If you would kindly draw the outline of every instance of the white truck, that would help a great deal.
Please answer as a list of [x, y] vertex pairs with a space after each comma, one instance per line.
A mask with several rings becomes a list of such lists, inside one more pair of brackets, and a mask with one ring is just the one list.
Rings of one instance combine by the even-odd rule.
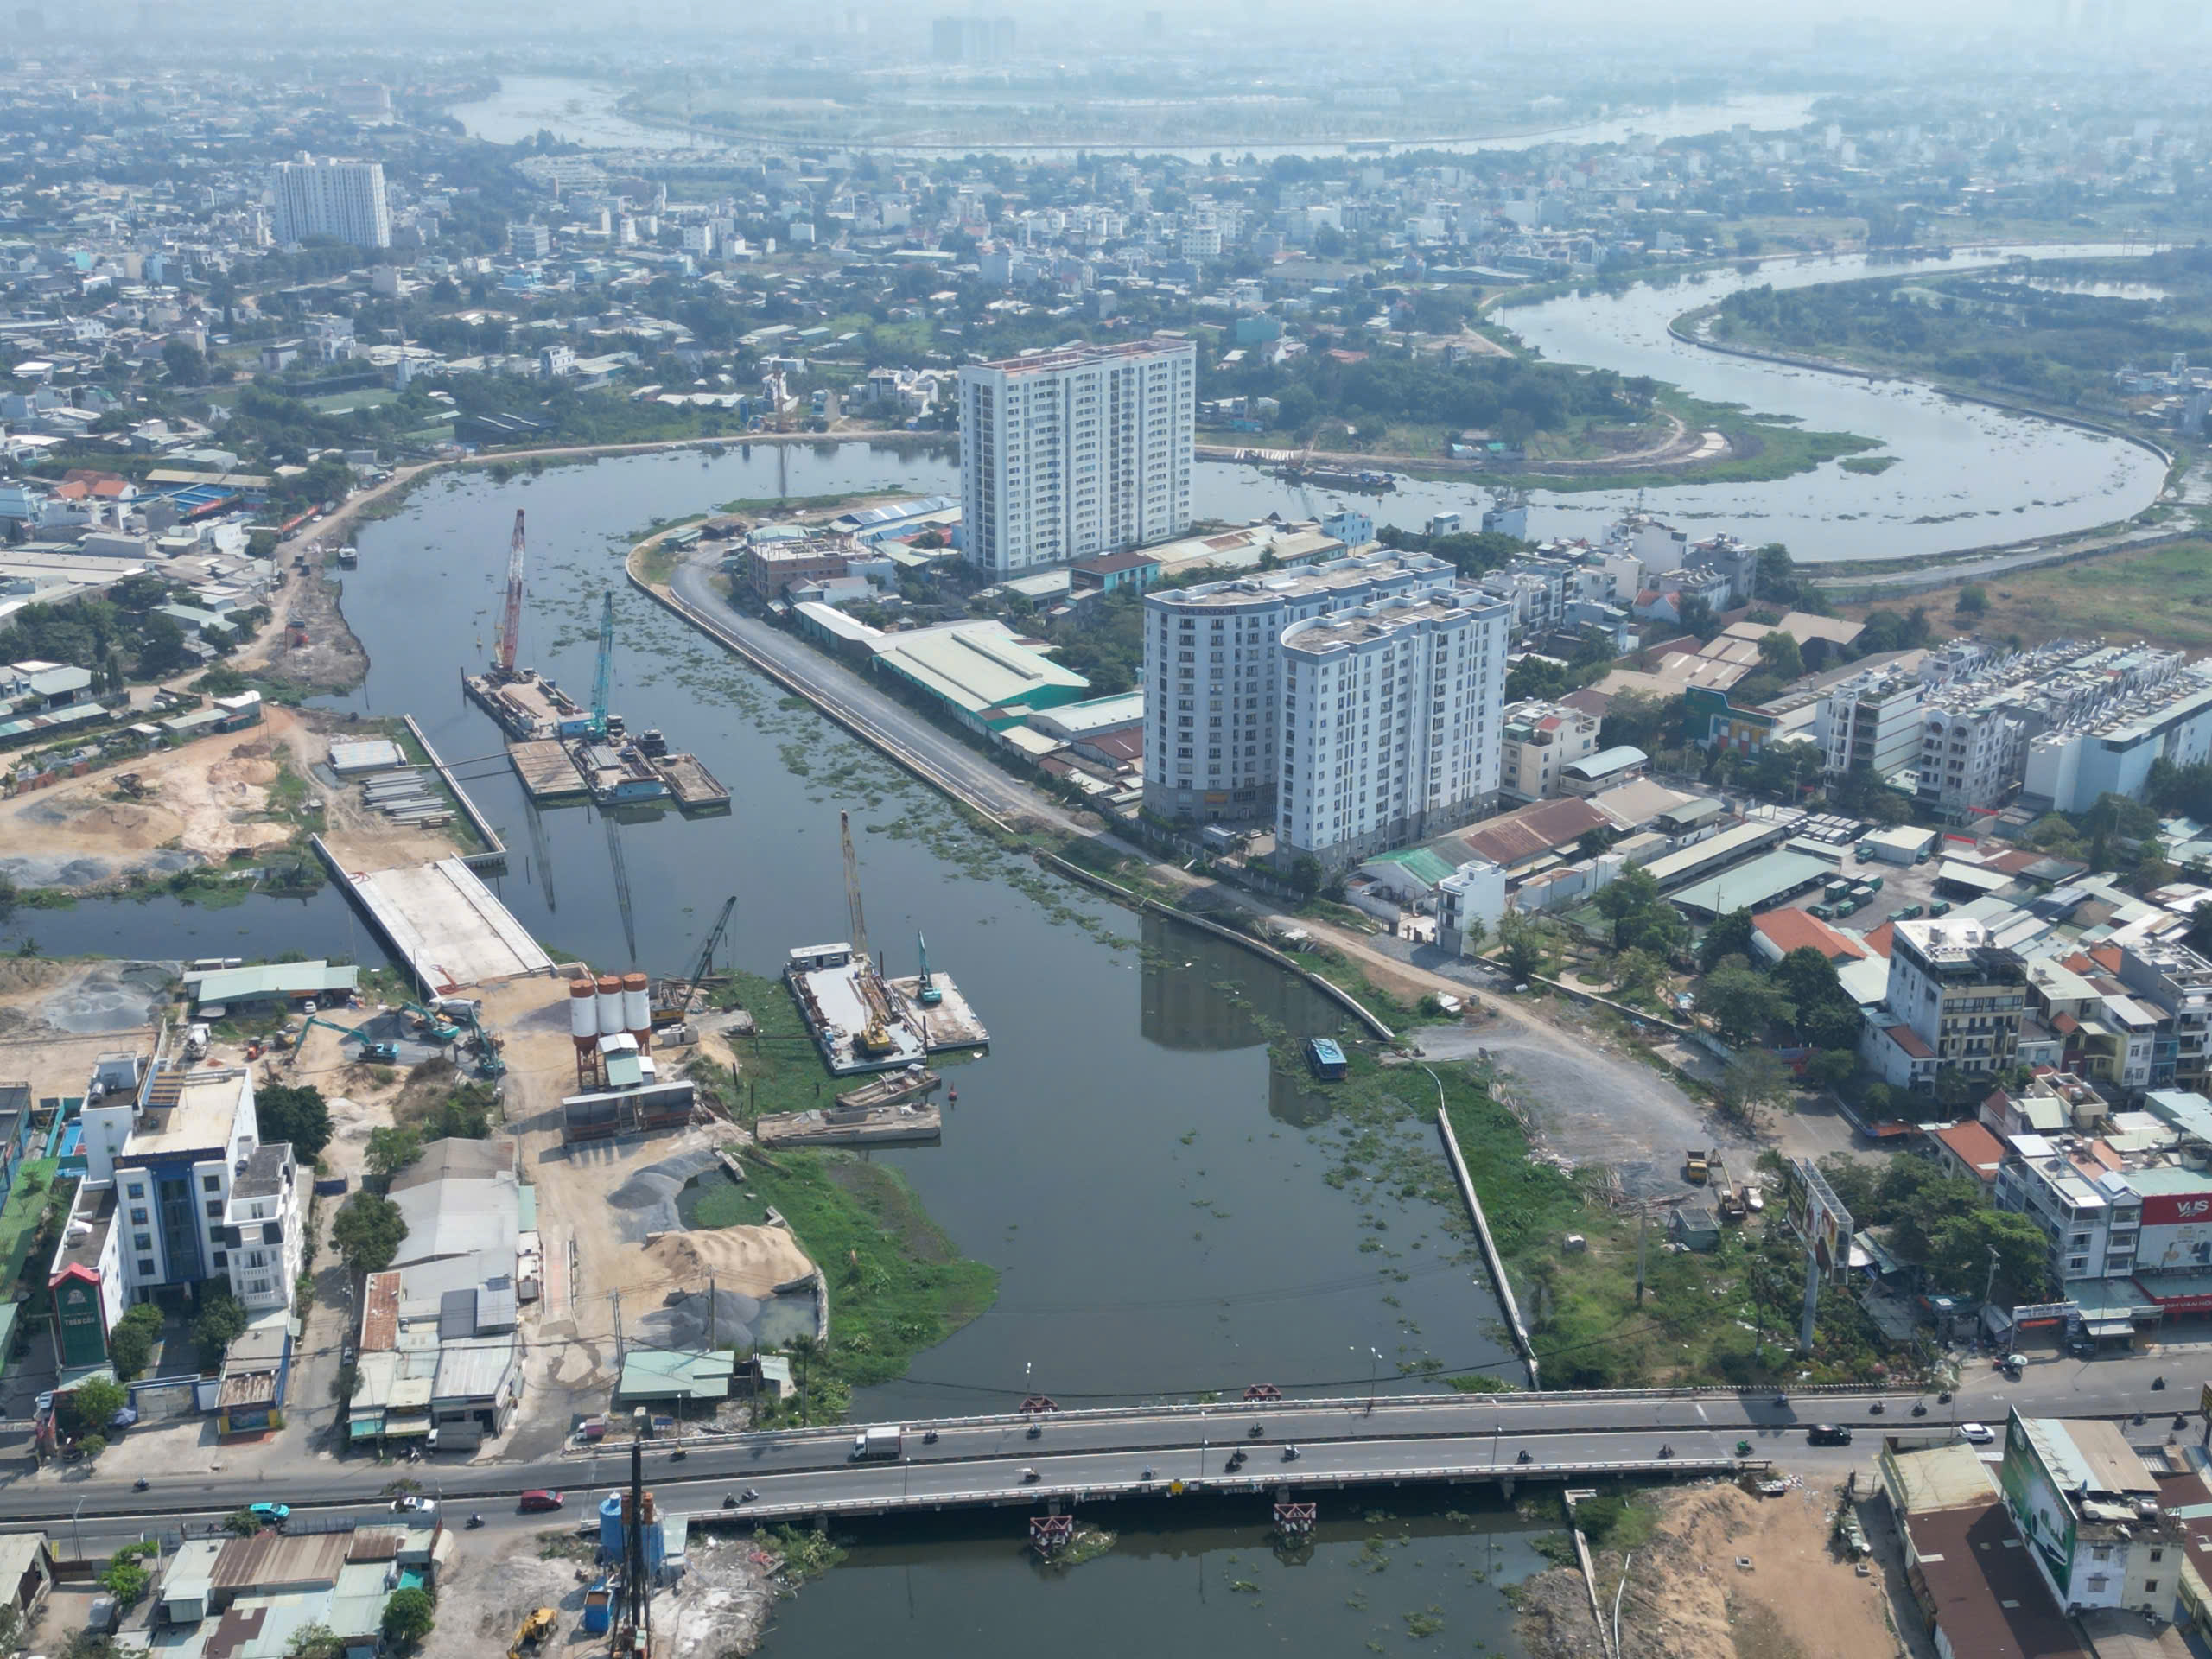
[[870, 1426], [855, 1436], [850, 1457], [855, 1460], [897, 1458], [900, 1453], [903, 1438], [902, 1427], [896, 1426]]
[[185, 1035], [185, 1055], [188, 1059], [196, 1060], [205, 1058], [208, 1050], [211, 1035], [210, 1028], [207, 1023], [193, 1023], [187, 1027]]

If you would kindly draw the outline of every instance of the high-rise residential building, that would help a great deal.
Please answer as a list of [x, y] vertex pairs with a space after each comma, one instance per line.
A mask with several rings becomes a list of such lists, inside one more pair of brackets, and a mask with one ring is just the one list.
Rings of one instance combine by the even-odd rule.
[[1923, 753], [1923, 709], [1926, 688], [1919, 678], [1910, 674], [1872, 669], [1828, 688], [1815, 719], [1814, 734], [1822, 753], [1824, 769], [1833, 776], [1866, 771], [1880, 780], [1918, 766]]
[[1277, 816], [1277, 856], [1285, 863], [1309, 855], [1329, 870], [1454, 827], [1496, 800], [1510, 607], [1473, 589], [1389, 598], [1292, 626], [1282, 634], [1282, 759]]
[[973, 63], [1005, 61], [1015, 54], [1016, 25], [1010, 17], [944, 16], [931, 21], [932, 59], [942, 63]]
[[1078, 345], [963, 369], [960, 375], [963, 555], [969, 563], [998, 580], [1173, 537], [1189, 527], [1195, 429], [1195, 347], [1187, 339], [1158, 338], [1109, 346]]
[[1175, 821], [1243, 823], [1268, 821], [1274, 813], [1281, 730], [1281, 635], [1291, 625], [1392, 594], [1452, 590], [1456, 573], [1446, 561], [1425, 554], [1376, 554], [1298, 569], [1147, 594], [1145, 599], [1146, 811]]
[[542, 258], [548, 257], [550, 251], [550, 232], [549, 226], [535, 220], [510, 220], [507, 228], [509, 251], [517, 257]]
[[362, 247], [385, 248], [391, 245], [391, 226], [381, 163], [317, 160], [303, 154], [296, 162], [279, 163], [274, 175], [275, 237], [280, 244], [296, 243], [312, 236], [327, 237]]

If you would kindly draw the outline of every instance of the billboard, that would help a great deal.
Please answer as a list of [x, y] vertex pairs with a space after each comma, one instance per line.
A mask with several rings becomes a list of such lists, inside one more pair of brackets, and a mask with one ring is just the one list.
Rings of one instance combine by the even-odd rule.
[[1821, 1268], [1833, 1276], [1841, 1277], [1847, 1268], [1848, 1243], [1855, 1227], [1853, 1218], [1818, 1168], [1810, 1160], [1793, 1160], [1788, 1187], [1789, 1216], [1792, 1225], [1808, 1243]]

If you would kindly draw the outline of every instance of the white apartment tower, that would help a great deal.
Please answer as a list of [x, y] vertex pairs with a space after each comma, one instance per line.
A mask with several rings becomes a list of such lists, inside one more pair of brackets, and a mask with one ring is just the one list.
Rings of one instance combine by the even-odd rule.
[[996, 580], [1174, 537], [1189, 529], [1195, 428], [1195, 346], [1186, 340], [1158, 338], [1109, 346], [1076, 345], [960, 371], [963, 555], [969, 563]]
[[296, 162], [279, 163], [274, 175], [275, 238], [281, 244], [296, 243], [311, 236], [324, 236], [363, 247], [385, 249], [391, 245], [391, 230], [382, 164], [315, 159], [303, 154]]
[[1429, 554], [1378, 554], [1331, 561], [1317, 566], [1148, 594], [1145, 596], [1146, 810], [1159, 818], [1234, 824], [1268, 822], [1274, 814], [1283, 703], [1280, 639], [1287, 626], [1389, 595], [1453, 589], [1454, 569]]
[[1464, 591], [1391, 598], [1294, 626], [1283, 633], [1282, 760], [1277, 817], [1278, 858], [1287, 861], [1309, 854], [1329, 869], [1456, 827], [1494, 799], [1499, 788], [1501, 721], [1510, 607], [1484, 594]]

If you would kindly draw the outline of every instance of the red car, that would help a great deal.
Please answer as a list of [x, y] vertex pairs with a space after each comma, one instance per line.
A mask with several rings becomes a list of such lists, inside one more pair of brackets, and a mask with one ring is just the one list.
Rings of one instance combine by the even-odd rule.
[[543, 1512], [560, 1510], [563, 1505], [563, 1496], [561, 1492], [542, 1490], [526, 1491], [519, 1496], [518, 1508], [520, 1512]]

